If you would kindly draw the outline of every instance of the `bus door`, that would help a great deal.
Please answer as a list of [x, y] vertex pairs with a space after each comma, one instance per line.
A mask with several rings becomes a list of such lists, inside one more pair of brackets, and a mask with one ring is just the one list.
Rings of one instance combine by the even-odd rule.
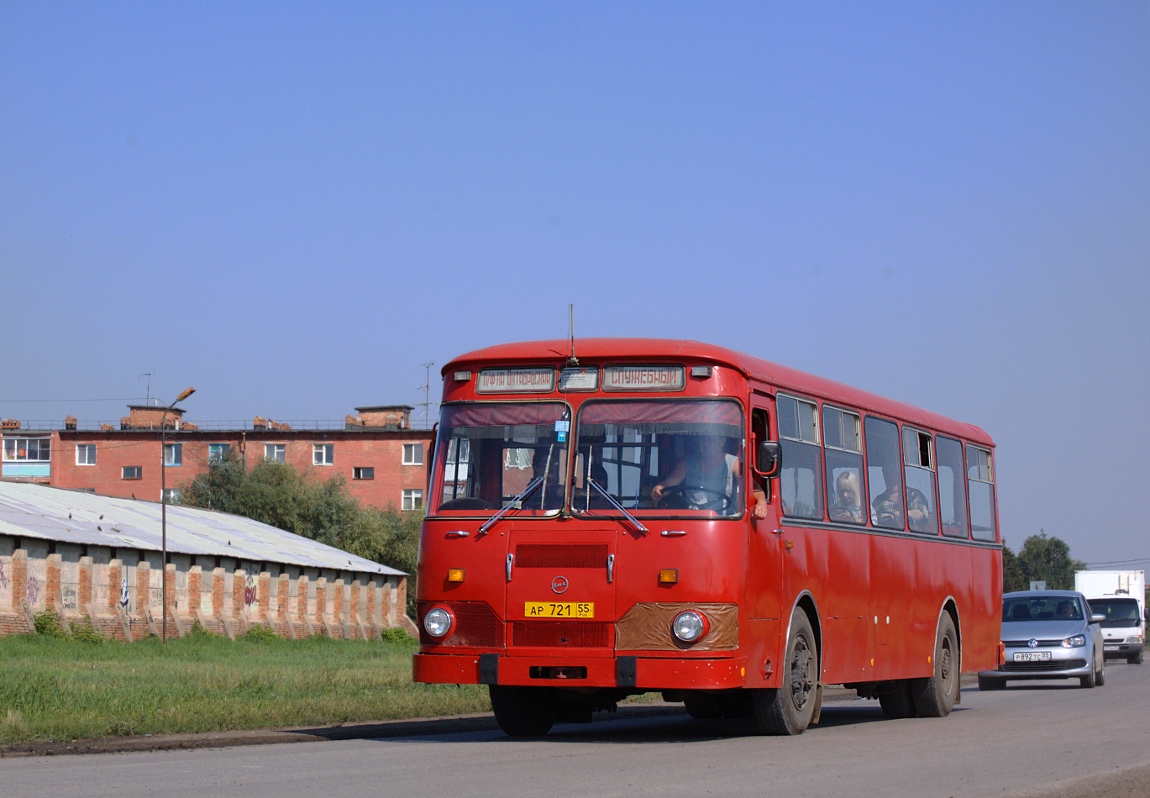
[[615, 603], [615, 559], [618, 533], [613, 523], [605, 521], [601, 526], [568, 531], [564, 529], [571, 522], [554, 521], [543, 523], [509, 525], [509, 540], [505, 574], [507, 582], [505, 617], [510, 625], [507, 649], [564, 648], [578, 649], [581, 656], [611, 656], [613, 652], [612, 632], [616, 618]]
[[770, 397], [756, 393], [752, 397], [751, 425], [752, 434], [747, 447], [748, 478], [752, 486], [756, 481], [768, 498], [767, 517], [758, 521], [751, 512], [747, 515], [750, 526], [748, 538], [746, 614], [749, 619], [771, 619], [780, 620], [784, 610], [781, 606], [783, 536], [780, 522], [777, 480], [758, 478], [754, 468], [758, 442], [770, 439]]

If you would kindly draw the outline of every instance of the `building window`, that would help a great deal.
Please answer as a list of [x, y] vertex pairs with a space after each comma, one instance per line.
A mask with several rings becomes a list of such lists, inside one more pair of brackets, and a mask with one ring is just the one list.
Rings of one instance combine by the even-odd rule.
[[209, 464], [219, 464], [226, 460], [230, 448], [230, 444], [224, 443], [217, 443], [213, 444], [209, 444]]
[[173, 504], [179, 504], [181, 496], [179, 488], [168, 488], [163, 491], [162, 497], [163, 496], [162, 500], [166, 503]]
[[10, 462], [50, 462], [50, 438], [6, 438], [4, 441], [3, 460]]
[[124, 466], [122, 469], [122, 479], [127, 480], [138, 480], [142, 478], [142, 466]]
[[404, 489], [402, 493], [402, 509], [406, 511], [417, 510], [422, 509], [423, 505], [423, 491], [419, 489]]
[[286, 462], [286, 444], [265, 444], [264, 449], [264, 459], [282, 463]]
[[76, 464], [84, 466], [92, 466], [96, 465], [96, 444], [77, 444], [76, 449]]
[[424, 460], [423, 455], [423, 443], [411, 443], [403, 445], [403, 454], [402, 465], [423, 465]]
[[353, 480], [374, 480], [374, 467], [355, 467], [353, 470]]
[[319, 465], [324, 466], [333, 465], [334, 461], [334, 444], [313, 444], [313, 465]]
[[164, 464], [167, 466], [182, 466], [182, 444], [164, 444]]

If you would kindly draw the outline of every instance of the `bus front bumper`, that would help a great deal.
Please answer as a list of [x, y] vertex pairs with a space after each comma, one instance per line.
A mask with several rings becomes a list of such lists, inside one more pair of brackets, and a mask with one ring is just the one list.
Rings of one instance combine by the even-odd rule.
[[415, 682], [449, 684], [492, 684], [522, 686], [613, 688], [634, 689], [640, 691], [710, 689], [730, 689], [744, 686], [747, 680], [744, 658], [684, 659], [635, 656], [593, 657], [566, 656], [558, 657], [440, 654], [416, 654], [413, 658], [413, 678]]

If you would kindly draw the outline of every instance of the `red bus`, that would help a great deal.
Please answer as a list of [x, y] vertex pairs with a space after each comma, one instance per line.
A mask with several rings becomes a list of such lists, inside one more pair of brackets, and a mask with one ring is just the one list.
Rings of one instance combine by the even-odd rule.
[[508, 735], [544, 735], [555, 722], [585, 721], [630, 695], [653, 691], [684, 704], [694, 717], [750, 717], [763, 734], [797, 734], [819, 719], [823, 684], [843, 684], [879, 702], [887, 717], [946, 716], [960, 697], [959, 674], [994, 668], [998, 659], [1002, 580], [991, 438], [980, 428], [733, 351], [686, 340], [591, 339], [505, 344], [462, 355], [443, 367], [444, 393], [418, 562], [417, 611], [421, 642], [412, 667], [417, 683], [488, 684], [496, 720]]

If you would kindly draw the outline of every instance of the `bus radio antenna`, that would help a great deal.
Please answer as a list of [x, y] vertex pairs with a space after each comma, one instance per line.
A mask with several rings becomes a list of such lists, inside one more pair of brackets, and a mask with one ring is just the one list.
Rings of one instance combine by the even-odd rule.
[[569, 305], [569, 327], [570, 355], [567, 364], [569, 366], [579, 366], [579, 361], [575, 354], [574, 319], [573, 303]]

